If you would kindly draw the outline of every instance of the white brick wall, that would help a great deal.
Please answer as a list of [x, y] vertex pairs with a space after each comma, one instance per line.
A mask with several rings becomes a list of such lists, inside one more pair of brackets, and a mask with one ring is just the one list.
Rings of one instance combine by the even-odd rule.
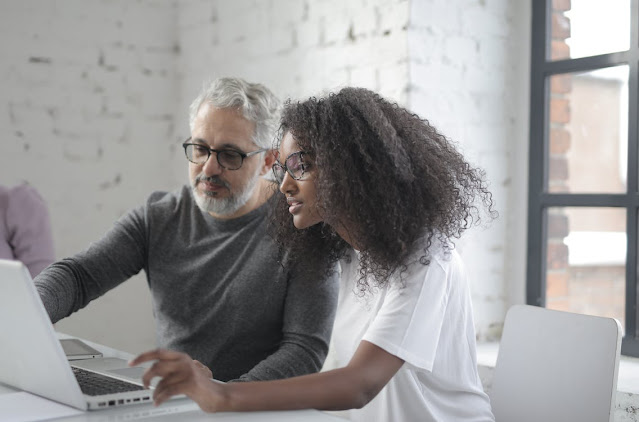
[[[283, 97], [305, 97], [347, 85], [366, 86], [398, 99], [405, 99], [407, 68], [406, 26], [408, 22], [409, 3], [405, 0], [352, 0], [346, 1], [276, 0], [272, 2], [234, 1], [183, 1], [178, 9], [180, 55], [178, 69], [181, 95], [177, 115], [184, 115], [186, 108], [201, 86], [202, 81], [213, 76], [236, 75], [250, 80], [263, 82]], [[179, 130], [185, 131], [187, 127], [183, 124]]]
[[[61, 258], [81, 250], [107, 230], [124, 211], [141, 203], [151, 190], [177, 186], [171, 174], [163, 171], [176, 157], [176, 150], [171, 146], [174, 122], [173, 112], [177, 86], [175, 80], [175, 9], [171, 3], [152, 1], [141, 2], [86, 0], [79, 1], [5, 0], [0, 5], [0, 93], [0, 125], [3, 139], [0, 143], [0, 183], [10, 185], [26, 180], [39, 190], [50, 206], [57, 256]], [[141, 344], [154, 344], [154, 332], [144, 280], [139, 279], [119, 288], [83, 311], [59, 324], [59, 329], [130, 350]], [[133, 329], [127, 330], [131, 320]]]
[[530, 5], [525, 2], [511, 2], [506, 0], [480, 1], [414, 0], [411, 4], [411, 20], [408, 33], [410, 65], [409, 106], [456, 142], [472, 162], [485, 169], [500, 217], [487, 230], [475, 229], [468, 233], [459, 245], [472, 281], [475, 316], [479, 339], [492, 339], [500, 335], [503, 318], [509, 305], [523, 301], [525, 236], [526, 186], [528, 128], [527, 124], [529, 65], [528, 35], [530, 30]]
[[[474, 230], [460, 246], [476, 282], [473, 286], [479, 334], [486, 338], [498, 333], [506, 304], [523, 299], [523, 245], [525, 221], [525, 153], [527, 142], [527, 112], [529, 7], [528, 2], [416, 0], [233, 0], [118, 1], [85, 0], [81, 1], [7, 0], [0, 3], [0, 91], [0, 124], [4, 137], [0, 145], [0, 182], [10, 185], [24, 179], [39, 188], [51, 206], [58, 257], [71, 255], [102, 234], [123, 212], [142, 203], [152, 189], [172, 189], [187, 181], [186, 164], [179, 147], [179, 139], [188, 136], [187, 108], [206, 78], [233, 75], [264, 83], [283, 97], [303, 98], [349, 85], [369, 87], [432, 120], [444, 133], [458, 142], [474, 162], [486, 168], [502, 217], [487, 231]], [[152, 322], [143, 280], [139, 276], [59, 325], [60, 329], [131, 351], [139, 351], [153, 343]], [[137, 321], [131, 328], [126, 319]]]

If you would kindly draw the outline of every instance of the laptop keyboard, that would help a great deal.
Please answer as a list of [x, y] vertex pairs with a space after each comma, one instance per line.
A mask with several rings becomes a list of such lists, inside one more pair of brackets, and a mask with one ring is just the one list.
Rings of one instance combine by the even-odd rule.
[[75, 376], [83, 393], [90, 396], [94, 396], [132, 391], [143, 390], [144, 388], [138, 385], [99, 374], [88, 371], [80, 368], [72, 367]]

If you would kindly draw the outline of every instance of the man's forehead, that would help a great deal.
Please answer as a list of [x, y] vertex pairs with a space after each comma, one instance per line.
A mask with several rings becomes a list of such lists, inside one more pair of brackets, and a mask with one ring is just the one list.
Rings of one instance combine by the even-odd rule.
[[255, 124], [244, 118], [238, 110], [234, 108], [218, 108], [203, 105], [198, 113], [194, 122], [191, 134], [193, 142], [199, 142], [218, 147], [225, 145], [233, 146], [243, 149], [255, 146], [254, 140]]
[[217, 107], [210, 103], [206, 103], [201, 104], [195, 117], [195, 120], [200, 120], [208, 123], [220, 120], [232, 120], [238, 124], [242, 124], [246, 126], [254, 127], [254, 122], [246, 118], [239, 107]]

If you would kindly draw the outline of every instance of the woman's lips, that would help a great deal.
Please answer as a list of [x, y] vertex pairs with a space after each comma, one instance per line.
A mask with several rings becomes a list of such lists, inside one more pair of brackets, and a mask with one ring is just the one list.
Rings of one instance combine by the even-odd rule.
[[291, 214], [295, 214], [300, 210], [302, 206], [302, 202], [290, 199], [287, 199], [287, 202], [289, 206], [289, 211]]

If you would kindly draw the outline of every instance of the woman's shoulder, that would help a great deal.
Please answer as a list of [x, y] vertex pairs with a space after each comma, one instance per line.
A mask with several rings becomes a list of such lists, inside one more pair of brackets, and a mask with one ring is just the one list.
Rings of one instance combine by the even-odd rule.
[[406, 261], [406, 265], [419, 265], [428, 267], [433, 266], [437, 266], [443, 269], [447, 273], [453, 269], [463, 268], [463, 263], [454, 243], [449, 239], [437, 233], [430, 235], [427, 233], [423, 233], [414, 244], [411, 252]]
[[412, 246], [410, 256], [413, 257], [420, 257], [424, 255], [431, 257], [444, 259], [450, 252], [454, 250], [454, 244], [447, 238], [438, 232], [431, 232], [424, 230], [415, 241]]

